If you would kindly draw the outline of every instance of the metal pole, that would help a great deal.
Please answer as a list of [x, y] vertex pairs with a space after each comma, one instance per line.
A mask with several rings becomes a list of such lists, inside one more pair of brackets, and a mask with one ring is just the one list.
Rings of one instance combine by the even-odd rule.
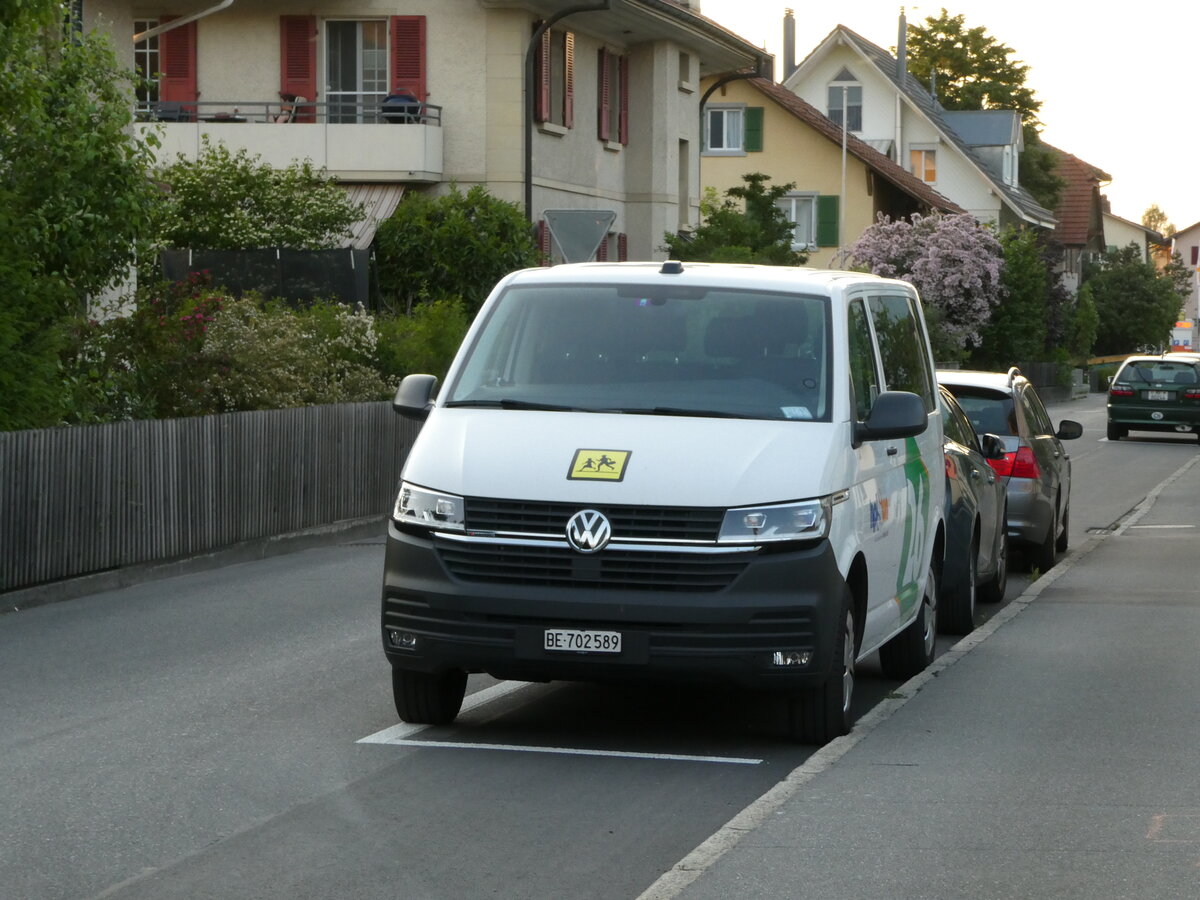
[[844, 229], [846, 197], [847, 129], [848, 102], [847, 97], [848, 86], [842, 85], [842, 129], [841, 152], [841, 179], [838, 216], [838, 254], [837, 263], [838, 267], [844, 267]]
[[526, 218], [532, 225], [532, 175], [533, 105], [532, 96], [535, 76], [534, 65], [536, 49], [544, 33], [560, 20], [575, 13], [610, 9], [610, 0], [601, 0], [599, 2], [571, 7], [560, 12], [543, 22], [535, 31], [527, 47], [525, 58], [525, 69], [523, 107], [524, 127], [524, 205]]

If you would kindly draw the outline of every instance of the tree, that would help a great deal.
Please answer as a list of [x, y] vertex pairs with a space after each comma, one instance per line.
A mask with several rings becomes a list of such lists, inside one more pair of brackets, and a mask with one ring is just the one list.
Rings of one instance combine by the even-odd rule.
[[943, 7], [939, 16], [926, 18], [923, 25], [911, 24], [907, 28], [906, 48], [908, 71], [923, 84], [929, 85], [944, 108], [950, 110], [1010, 109], [1019, 112], [1022, 119], [1025, 148], [1020, 160], [1021, 184], [1047, 209], [1056, 209], [1064, 181], [1054, 174], [1057, 159], [1041, 144], [1038, 134], [1041, 103], [1025, 82], [1030, 67], [1012, 58], [1016, 51], [989, 35], [983, 27], [966, 28], [964, 15], [950, 16]]
[[499, 278], [514, 270], [539, 264], [539, 251], [528, 223], [517, 205], [493, 197], [479, 184], [463, 194], [454, 186], [448, 195], [436, 197], [421, 193], [407, 194], [391, 217], [380, 225], [375, 240], [381, 290], [405, 312], [410, 312], [417, 303], [457, 298], [466, 305], [468, 313], [473, 316]]
[[1030, 229], [1007, 228], [1000, 237], [1004, 259], [1001, 280], [1004, 300], [994, 310], [990, 321], [983, 331], [983, 340], [976, 358], [988, 368], [1003, 370], [1023, 362], [1042, 359], [1046, 346], [1047, 297], [1050, 274], [1044, 263], [1037, 235]]
[[803, 265], [807, 256], [792, 249], [793, 225], [776, 202], [795, 187], [794, 183], [769, 186], [770, 177], [761, 173], [749, 173], [742, 176], [745, 185], [728, 188], [724, 201], [719, 201], [715, 191], [709, 190], [700, 203], [703, 222], [689, 238], [669, 233], [665, 235], [667, 248], [673, 258], [682, 260], [754, 263], [773, 265]]
[[[1156, 232], [1169, 241], [1175, 234], [1177, 229], [1170, 221], [1166, 213], [1156, 204], [1152, 204], [1143, 214], [1141, 218], [1142, 225]], [[1171, 253], [1169, 244], [1162, 244], [1154, 243], [1149, 249], [1159, 267], [1168, 266], [1171, 262]]]
[[1105, 254], [1097, 270], [1089, 272], [1082, 289], [1087, 291], [1095, 307], [1098, 318], [1095, 352], [1101, 355], [1135, 352], [1142, 349], [1156, 350], [1169, 344], [1172, 329], [1180, 313], [1182, 300], [1170, 278], [1157, 272], [1154, 266], [1143, 261], [1140, 249], [1134, 243]]
[[126, 133], [132, 118], [133, 74], [121, 68], [107, 40], [95, 35], [65, 35], [62, 23], [62, 5], [54, 0], [26, 0], [5, 6], [0, 14], [0, 120], [8, 124], [0, 130], [0, 281], [4, 286], [0, 319], [0, 430], [40, 427], [61, 422], [67, 396], [58, 377], [59, 354], [67, 341], [67, 323], [82, 312], [88, 296], [118, 282], [136, 257], [138, 238], [145, 231], [155, 195], [147, 174], [152, 149]]
[[850, 261], [875, 274], [909, 281], [919, 290], [926, 308], [936, 357], [941, 362], [960, 361], [968, 348], [980, 345], [982, 333], [1001, 297], [1002, 245], [990, 228], [979, 223], [970, 215], [913, 214], [909, 220], [892, 220], [882, 215], [849, 250]]
[[284, 168], [274, 168], [242, 149], [233, 154], [223, 143], [212, 144], [205, 135], [199, 155], [193, 159], [181, 157], [161, 170], [158, 177], [166, 188], [153, 228], [157, 240], [166, 247], [223, 250], [281, 247], [296, 249], [323, 249], [337, 246], [348, 237], [362, 210], [337, 183], [307, 160], [296, 161]]

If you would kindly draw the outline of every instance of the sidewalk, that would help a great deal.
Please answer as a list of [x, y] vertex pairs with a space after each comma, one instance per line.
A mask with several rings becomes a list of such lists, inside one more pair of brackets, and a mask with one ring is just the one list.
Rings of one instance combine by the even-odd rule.
[[1146, 499], [1117, 532], [1082, 545], [989, 622], [858, 723], [852, 734], [828, 745], [654, 884], [642, 898], [810, 897], [815, 898], [1179, 898], [1200, 896], [1200, 594], [1195, 573], [1200, 571], [1200, 460], [1198, 456], [1179, 470], [1165, 490]]

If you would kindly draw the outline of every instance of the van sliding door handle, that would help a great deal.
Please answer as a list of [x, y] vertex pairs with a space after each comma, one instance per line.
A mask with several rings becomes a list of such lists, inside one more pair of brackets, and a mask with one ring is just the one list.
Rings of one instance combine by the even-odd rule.
[[886, 448], [886, 454], [889, 456], [895, 456], [898, 452], [898, 448], [894, 446], [890, 446]]

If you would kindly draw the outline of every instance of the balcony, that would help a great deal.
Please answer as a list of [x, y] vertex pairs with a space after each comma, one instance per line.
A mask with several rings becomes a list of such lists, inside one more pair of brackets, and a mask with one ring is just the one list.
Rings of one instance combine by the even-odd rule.
[[443, 179], [443, 137], [440, 107], [406, 98], [363, 100], [357, 97], [320, 102], [306, 101], [201, 101], [181, 103], [153, 102], [139, 108], [135, 127], [142, 133], [156, 128], [160, 135], [159, 162], [170, 163], [180, 154], [188, 158], [197, 158], [205, 136], [212, 142], [220, 142], [235, 152], [241, 149], [261, 157], [263, 162], [279, 168], [306, 158], [339, 180], [408, 183], [437, 183]]

